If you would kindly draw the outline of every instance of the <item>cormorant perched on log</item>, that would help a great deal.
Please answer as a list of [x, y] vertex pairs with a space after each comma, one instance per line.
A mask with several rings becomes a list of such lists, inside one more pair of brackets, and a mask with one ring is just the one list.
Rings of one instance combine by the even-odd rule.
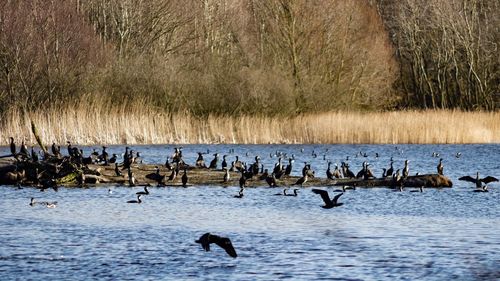
[[402, 174], [403, 174], [403, 178], [405, 178], [406, 179], [409, 175], [409, 165], [408, 167], [409, 160], [405, 160], [405, 164]]
[[267, 176], [265, 180], [266, 180], [266, 181], [270, 187], [277, 187], [276, 178], [274, 173], [272, 173], [271, 176]]
[[342, 178], [342, 173], [341, 175], [340, 170], [336, 162], [335, 164], [335, 168], [333, 172], [333, 177], [339, 179], [337, 178]]
[[203, 168], [207, 168], [204, 161], [203, 153], [201, 152], [197, 152], [198, 156], [196, 160], [195, 165], [197, 167]]
[[187, 187], [188, 178], [187, 174], [187, 170], [185, 167], [184, 172], [181, 178], [182, 185], [183, 187]]
[[441, 158], [440, 157], [439, 164], [437, 166], [437, 171], [439, 175], [444, 175], [443, 171], [444, 169], [444, 167], [442, 163], [443, 159]]
[[109, 163], [114, 164], [116, 163], [117, 159], [117, 154], [115, 154], [113, 153], [111, 158], [109, 159]]
[[473, 178], [469, 176], [464, 176], [459, 178], [459, 180], [468, 181], [474, 183], [475, 183], [477, 189], [482, 189], [482, 182], [486, 184], [487, 184], [491, 182], [500, 181], [496, 178], [491, 176], [487, 176], [487, 177], [481, 179], [479, 175], [479, 171], [478, 173], [477, 171], [476, 178]]
[[390, 167], [387, 171], [386, 173], [386, 177], [389, 177], [393, 175], [394, 171], [393, 165], [393, 161], [390, 162]]
[[210, 164], [209, 168], [211, 169], [215, 169], [217, 168], [218, 160], [219, 160], [218, 153], [216, 153], [214, 154], [214, 158], [210, 163]]
[[319, 194], [323, 200], [325, 204], [322, 208], [329, 209], [343, 205], [343, 203], [338, 203], [338, 199], [345, 193], [341, 193], [333, 197], [333, 199], [330, 199], [330, 198], [327, 191], [325, 190], [316, 189], [312, 189], [312, 192], [316, 193], [314, 194]]
[[225, 173], [223, 178], [223, 182], [226, 183], [230, 180], [230, 175], [229, 170], [226, 166], [225, 171]]
[[288, 176], [291, 175], [292, 170], [293, 166], [292, 165], [294, 161], [291, 157], [289, 160], [288, 158], [289, 164], [286, 166], [284, 175]]
[[228, 166], [227, 161], [226, 159], [227, 155], [223, 155], [222, 166], [222, 170], [225, 170]]
[[334, 178], [334, 177], [333, 173], [332, 173], [330, 168], [332, 163], [330, 162], [328, 162], [328, 166], [326, 172], [327, 178], [331, 180], [335, 179]]
[[301, 186], [305, 183], [307, 182], [308, 178], [307, 172], [305, 175], [297, 180], [296, 183], [292, 184], [293, 185], [301, 185]]
[[118, 168], [118, 163], [115, 163], [115, 175], [118, 176], [123, 176], [123, 175], [119, 169]]
[[211, 233], [205, 233], [197, 240], [195, 240], [195, 242], [201, 244], [202, 248], [206, 251], [210, 251], [210, 244], [214, 243], [225, 250], [228, 255], [236, 259], [237, 255], [237, 254], [229, 238], [219, 236], [210, 234]]
[[20, 154], [25, 157], [28, 157], [29, 155], [28, 149], [25, 143], [24, 139], [23, 138], [20, 148]]
[[14, 138], [12, 137], [10, 137], [10, 151], [12, 155], [13, 156], [15, 157], [17, 153], [16, 150], [16, 146], [14, 140]]

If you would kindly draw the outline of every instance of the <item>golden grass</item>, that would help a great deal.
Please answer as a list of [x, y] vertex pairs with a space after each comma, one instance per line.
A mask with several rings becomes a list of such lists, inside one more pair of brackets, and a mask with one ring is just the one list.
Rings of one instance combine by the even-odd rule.
[[223, 117], [211, 116], [201, 119], [186, 113], [166, 114], [140, 106], [128, 105], [108, 110], [104, 106], [88, 103], [72, 109], [25, 114], [13, 110], [5, 119], [0, 121], [1, 144], [7, 144], [9, 136], [14, 136], [19, 142], [24, 136], [31, 145], [36, 142], [30, 131], [30, 117], [38, 127], [40, 136], [45, 144], [64, 143], [68, 140], [81, 145], [102, 144], [222, 143], [254, 143], [258, 144], [277, 143], [373, 143], [377, 144], [388, 143], [432, 143], [455, 144], [470, 143], [500, 143], [500, 112], [425, 111], [406, 111], [365, 113], [355, 112], [338, 112], [311, 114], [290, 118], [245, 116], [241, 117]]

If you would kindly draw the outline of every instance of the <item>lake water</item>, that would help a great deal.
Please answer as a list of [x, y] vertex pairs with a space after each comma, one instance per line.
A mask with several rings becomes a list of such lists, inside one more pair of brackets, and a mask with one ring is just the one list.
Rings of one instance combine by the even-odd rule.
[[[199, 150], [228, 154], [228, 160], [233, 161], [236, 154], [250, 163], [255, 155], [260, 155], [269, 169], [278, 159], [269, 155], [279, 151], [295, 156], [294, 175], [299, 175], [304, 161], [309, 161], [318, 176], [325, 177], [327, 159], [338, 163], [348, 155], [352, 171], [357, 172], [365, 160], [371, 163], [376, 175], [381, 175], [383, 167], [388, 167], [390, 156], [394, 158], [396, 168], [402, 168], [405, 159], [410, 159], [410, 173], [435, 173], [439, 159], [431, 155], [435, 151], [444, 159], [445, 173], [455, 184], [451, 189], [425, 189], [423, 193], [394, 192], [386, 188], [359, 189], [346, 192], [340, 199], [344, 206], [327, 210], [321, 208], [321, 199], [308, 188], [301, 189], [297, 197], [272, 196], [282, 189], [247, 188], [243, 199], [233, 198], [239, 187], [197, 186], [186, 188], [152, 188], [141, 204], [127, 204], [141, 188], [111, 186], [111, 195], [106, 187], [79, 189], [60, 188], [58, 193], [51, 191], [41, 192], [32, 188], [0, 187], [3, 195], [0, 204], [0, 280], [173, 280], [439, 280], [500, 280], [500, 183], [489, 184], [489, 193], [473, 193], [473, 184], [457, 180], [459, 176], [480, 174], [500, 177], [500, 145], [184, 145], [185, 161], [193, 164]], [[235, 260], [218, 247], [213, 244], [211, 252], [206, 252], [193, 241], [206, 232], [230, 237], [239, 255]], [[167, 155], [172, 155], [174, 145], [132, 147], [142, 153], [144, 161], [150, 163], [164, 163]], [[39, 200], [58, 201], [57, 208], [32, 207], [28, 205], [31, 196]], [[112, 146], [108, 152], [123, 153], [124, 146]], [[368, 157], [355, 157], [358, 151], [366, 152]], [[7, 148], [1, 147], [0, 155], [6, 154]], [[333, 193], [334, 187], [320, 187]], [[84, 151], [90, 152], [91, 148], [85, 146]], [[213, 158], [206, 154], [206, 162]], [[460, 159], [454, 156], [461, 151]]]

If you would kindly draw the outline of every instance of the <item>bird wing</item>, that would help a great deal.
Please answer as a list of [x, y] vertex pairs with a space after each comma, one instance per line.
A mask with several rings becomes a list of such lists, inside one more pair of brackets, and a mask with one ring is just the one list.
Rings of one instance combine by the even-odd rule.
[[469, 176], [462, 176], [464, 177], [460, 177], [459, 180], [472, 182], [475, 183], [476, 183], [476, 179]]
[[214, 242], [216, 244], [225, 250], [228, 255], [234, 258], [238, 257], [237, 256], [237, 254], [229, 238], [221, 237]]
[[312, 193], [313, 191], [316, 195], [317, 194], [321, 195], [321, 197], [326, 205], [332, 204], [330, 203], [333, 201], [331, 201], [327, 191], [325, 190], [316, 189], [312, 189]]
[[488, 176], [480, 180], [486, 184], [487, 184], [491, 182], [500, 181], [496, 178], [491, 176]]
[[332, 203], [335, 205], [336, 205], [338, 200], [344, 193], [341, 193], [337, 195], [332, 199]]

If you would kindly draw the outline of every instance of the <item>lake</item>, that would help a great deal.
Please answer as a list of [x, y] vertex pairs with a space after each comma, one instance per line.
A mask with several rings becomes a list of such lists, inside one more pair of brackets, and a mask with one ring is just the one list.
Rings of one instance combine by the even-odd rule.
[[[387, 188], [360, 188], [348, 191], [339, 199], [345, 205], [331, 209], [321, 209], [321, 197], [311, 192], [311, 188], [301, 188], [297, 197], [273, 196], [283, 190], [265, 187], [247, 188], [243, 199], [234, 198], [240, 187], [196, 186], [185, 188], [153, 187], [141, 204], [127, 204], [142, 187], [109, 186], [84, 188], [60, 188], [58, 192], [1, 186], [3, 197], [0, 204], [0, 280], [42, 280], [47, 278], [61, 280], [271, 280], [447, 280], [452, 278], [460, 280], [500, 280], [500, 186], [498, 182], [489, 184], [490, 193], [474, 193], [474, 184], [457, 180], [464, 175], [475, 176], [475, 171], [500, 178], [500, 144], [487, 145], [183, 145], [184, 160], [193, 165], [198, 152], [209, 152], [204, 160], [210, 162], [213, 153], [227, 154], [231, 162], [237, 156], [251, 164], [255, 155], [260, 155], [266, 168], [271, 168], [277, 160], [276, 151], [296, 158], [292, 175], [299, 175], [306, 160], [319, 177], [326, 177], [327, 160], [341, 164], [348, 155], [351, 168], [356, 174], [363, 161], [368, 161], [376, 175], [380, 176], [393, 156], [395, 168], [402, 169], [405, 159], [410, 159], [410, 174], [435, 173], [439, 158], [444, 158], [444, 172], [454, 183], [453, 188], [437, 189], [426, 188], [423, 193], [411, 191], [395, 192]], [[215, 244], [207, 253], [194, 241], [206, 232], [229, 237], [239, 255], [234, 260]], [[167, 156], [172, 154], [174, 145], [130, 146], [141, 154], [146, 163], [164, 163]], [[59, 201], [56, 209], [28, 205], [31, 196], [42, 201]], [[125, 146], [110, 146], [108, 153], [123, 153]], [[332, 196], [336, 187], [318, 187], [328, 190]], [[8, 148], [0, 147], [0, 155], [7, 154]], [[93, 147], [82, 147], [88, 155]]]

